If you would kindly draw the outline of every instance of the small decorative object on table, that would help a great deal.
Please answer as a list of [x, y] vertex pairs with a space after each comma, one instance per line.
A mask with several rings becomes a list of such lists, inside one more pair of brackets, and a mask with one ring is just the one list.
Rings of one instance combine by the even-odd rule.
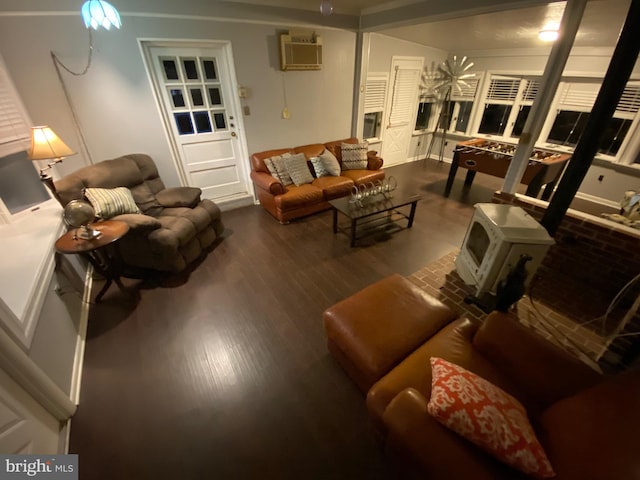
[[79, 200], [71, 200], [64, 208], [63, 218], [68, 225], [77, 228], [74, 237], [86, 240], [90, 240], [100, 237], [101, 232], [87, 226], [95, 219], [95, 212], [92, 206], [87, 202]]
[[352, 187], [351, 202], [360, 207], [364, 207], [366, 199], [371, 198], [375, 201], [384, 199], [388, 199], [392, 197], [392, 191], [397, 188], [397, 182], [394, 176], [390, 176], [382, 180], [372, 181], [359, 186], [355, 185]]

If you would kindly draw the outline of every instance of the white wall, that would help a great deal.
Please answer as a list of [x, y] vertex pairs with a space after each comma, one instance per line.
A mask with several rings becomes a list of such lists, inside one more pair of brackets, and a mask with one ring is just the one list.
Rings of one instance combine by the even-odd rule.
[[[138, 38], [170, 39], [229, 40], [232, 44], [238, 83], [249, 88], [250, 95], [242, 104], [249, 106], [251, 114], [244, 117], [249, 152], [345, 138], [350, 135], [352, 111], [356, 33], [344, 30], [315, 28], [323, 38], [324, 64], [320, 71], [282, 73], [279, 69], [277, 34], [292, 26], [271, 24], [187, 18], [163, 18], [123, 15], [122, 30], [94, 32], [94, 53], [92, 66], [85, 76], [77, 77], [64, 73], [64, 77], [93, 162], [133, 152], [149, 153], [156, 161], [167, 186], [179, 185], [179, 181], [145, 69], [138, 44]], [[79, 15], [32, 14], [0, 17], [0, 52], [34, 123], [50, 125], [79, 155], [68, 158], [54, 169], [59, 177], [89, 162], [82, 154], [80, 141], [75, 131], [71, 115], [49, 53], [51, 49], [72, 69], [81, 70], [86, 62], [88, 51], [88, 35]], [[286, 79], [290, 120], [283, 120], [280, 115], [283, 107], [282, 77]]]
[[391, 60], [393, 56], [409, 56], [424, 57], [424, 63], [425, 67], [430, 66], [433, 62], [436, 66], [447, 58], [447, 52], [443, 50], [437, 49], [379, 34], [371, 34], [371, 43], [369, 55], [369, 72], [389, 72], [391, 65]]

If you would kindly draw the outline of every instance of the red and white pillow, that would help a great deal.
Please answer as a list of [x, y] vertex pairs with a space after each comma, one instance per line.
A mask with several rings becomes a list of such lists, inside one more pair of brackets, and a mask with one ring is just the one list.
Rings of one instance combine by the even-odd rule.
[[440, 423], [466, 438], [498, 459], [523, 472], [538, 478], [553, 478], [555, 474], [543, 449], [536, 437], [521, 403], [498, 387], [464, 368], [437, 357], [431, 358], [432, 378], [431, 398], [428, 404], [428, 412]]

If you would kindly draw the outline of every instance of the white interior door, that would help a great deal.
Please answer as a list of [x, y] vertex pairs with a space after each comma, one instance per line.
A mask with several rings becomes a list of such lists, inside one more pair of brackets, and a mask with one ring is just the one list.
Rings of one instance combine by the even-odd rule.
[[60, 422], [48, 412], [31, 396], [24, 390], [8, 375], [0, 369], [0, 451], [4, 454], [52, 454], [59, 453]]
[[391, 83], [387, 96], [386, 119], [382, 145], [381, 154], [387, 166], [406, 162], [410, 146], [411, 136], [415, 126], [416, 111], [418, 103], [418, 92], [424, 60], [422, 57], [392, 57]]
[[147, 46], [147, 61], [152, 63], [150, 70], [175, 153], [179, 160], [179, 171], [187, 185], [201, 188], [205, 197], [222, 203], [252, 196], [244, 133], [239, 111], [230, 47], [227, 43], [202, 46]]

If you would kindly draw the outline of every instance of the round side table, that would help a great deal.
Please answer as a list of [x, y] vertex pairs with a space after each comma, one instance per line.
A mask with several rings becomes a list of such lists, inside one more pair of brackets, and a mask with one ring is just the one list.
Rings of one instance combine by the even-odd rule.
[[114, 220], [106, 220], [88, 225], [102, 234], [95, 239], [86, 239], [78, 238], [77, 233], [78, 229], [73, 229], [63, 235], [55, 242], [56, 251], [63, 254], [78, 254], [89, 261], [96, 271], [105, 278], [106, 282], [95, 298], [95, 303], [99, 302], [114, 281], [124, 293], [125, 288], [120, 279], [122, 272], [122, 263], [113, 244], [128, 233], [129, 227], [125, 222]]

